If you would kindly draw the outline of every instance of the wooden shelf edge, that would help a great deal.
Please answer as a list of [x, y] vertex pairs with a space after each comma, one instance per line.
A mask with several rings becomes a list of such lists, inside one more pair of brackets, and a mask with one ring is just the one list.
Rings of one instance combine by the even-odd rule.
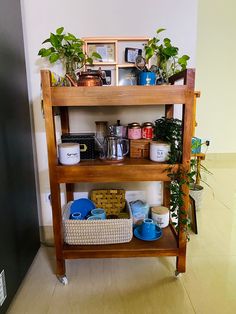
[[[167, 175], [166, 169], [171, 165], [167, 164], [160, 164], [153, 162], [149, 160], [128, 159], [122, 163], [116, 164], [104, 163], [100, 161], [82, 162], [80, 164], [72, 166], [65, 166], [59, 165], [55, 167], [55, 180], [59, 183], [93, 182], [125, 182], [148, 181], [170, 181], [170, 179]], [[173, 169], [177, 169], [179, 165], [172, 165]]]
[[178, 104], [185, 104], [188, 98], [193, 92], [185, 85], [166, 86], [162, 85], [150, 86], [140, 86], [137, 85], [133, 86], [109, 86], [109, 88], [106, 86], [82, 87], [83, 86], [75, 87], [50, 87], [52, 97], [51, 105], [54, 106], [105, 106], [124, 106], [153, 105]]

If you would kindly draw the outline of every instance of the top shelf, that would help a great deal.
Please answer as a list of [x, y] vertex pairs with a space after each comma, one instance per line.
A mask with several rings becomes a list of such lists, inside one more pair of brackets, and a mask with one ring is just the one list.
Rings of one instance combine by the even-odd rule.
[[193, 91], [189, 90], [186, 85], [181, 86], [179, 85], [170, 85], [164, 86], [109, 86], [87, 87], [51, 87], [51, 102], [52, 106], [121, 106], [152, 105], [175, 104], [182, 104], [186, 103], [188, 97], [193, 94]]

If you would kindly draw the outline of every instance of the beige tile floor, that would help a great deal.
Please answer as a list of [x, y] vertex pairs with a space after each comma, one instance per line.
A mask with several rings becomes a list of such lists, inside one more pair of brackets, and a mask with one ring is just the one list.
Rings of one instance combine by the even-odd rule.
[[177, 279], [173, 276], [175, 268], [175, 258], [98, 259], [71, 260], [67, 262], [67, 275], [70, 283], [66, 286], [62, 286], [53, 274], [54, 260], [52, 248], [42, 247], [39, 252], [15, 298], [7, 314], [65, 314], [70, 313], [93, 314], [140, 314], [186, 314], [190, 313], [209, 314], [236, 314], [236, 184], [235, 180], [236, 174], [236, 159], [234, 155], [232, 158], [227, 158], [227, 162], [223, 162], [221, 158], [208, 157], [207, 166], [215, 174], [207, 179], [212, 189], [206, 187], [202, 209], [197, 214], [199, 235], [192, 234], [188, 247], [187, 272]]

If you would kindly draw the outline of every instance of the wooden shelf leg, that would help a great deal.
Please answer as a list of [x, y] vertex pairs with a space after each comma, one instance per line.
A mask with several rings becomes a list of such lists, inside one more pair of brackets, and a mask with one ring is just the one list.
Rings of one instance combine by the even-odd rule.
[[63, 257], [63, 242], [64, 242], [63, 238], [62, 219], [61, 209], [60, 190], [60, 185], [53, 182], [51, 182], [51, 199], [53, 211], [52, 213], [53, 219], [53, 224], [54, 238], [56, 254], [56, 275], [61, 277], [65, 275], [66, 271], [65, 266], [65, 260]]
[[184, 273], [186, 270], [186, 252], [184, 253], [185, 252], [181, 252], [181, 255], [177, 256], [176, 261], [176, 271], [179, 273]]
[[74, 199], [73, 194], [74, 188], [74, 184], [66, 184], [66, 194], [67, 202], [73, 201]]

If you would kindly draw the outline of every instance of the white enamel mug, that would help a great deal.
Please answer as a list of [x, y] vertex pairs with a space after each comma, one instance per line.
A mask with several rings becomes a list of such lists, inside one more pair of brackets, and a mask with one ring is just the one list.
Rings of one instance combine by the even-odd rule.
[[80, 162], [80, 145], [77, 143], [62, 143], [58, 145], [58, 150], [59, 160], [61, 164], [66, 165], [74, 165]]

